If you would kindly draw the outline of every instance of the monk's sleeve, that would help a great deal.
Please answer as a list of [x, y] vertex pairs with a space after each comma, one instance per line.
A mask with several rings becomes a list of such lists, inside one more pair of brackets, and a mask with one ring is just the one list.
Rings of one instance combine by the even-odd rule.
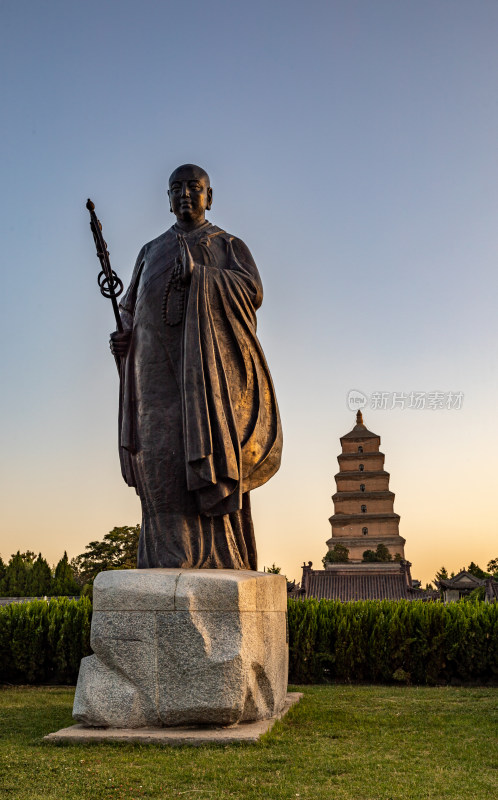
[[242, 494], [266, 482], [278, 469], [281, 457], [282, 437], [278, 408], [272, 381], [264, 355], [256, 335], [256, 310], [262, 302], [262, 286], [257, 268], [246, 246], [240, 241], [227, 237], [226, 245], [227, 251], [223, 267], [195, 264], [185, 314], [183, 375], [182, 383], [187, 481], [189, 489], [196, 492], [200, 513], [215, 515], [229, 513], [242, 507]]
[[[134, 472], [131, 456], [136, 450], [136, 413], [134, 367], [134, 343], [132, 335], [127, 355], [122, 361], [120, 369], [119, 415], [118, 419], [119, 433], [119, 452], [122, 476], [128, 485], [136, 488], [137, 484]], [[120, 314], [124, 330], [132, 331], [137, 291], [140, 278], [144, 263], [146, 246], [141, 249], [136, 261], [129, 287], [123, 296], [120, 303]]]
[[140, 251], [136, 260], [129, 286], [122, 298], [119, 304], [120, 315], [122, 320], [123, 326], [125, 330], [130, 330], [133, 326], [134, 309], [136, 301], [137, 290], [144, 262], [146, 245]]

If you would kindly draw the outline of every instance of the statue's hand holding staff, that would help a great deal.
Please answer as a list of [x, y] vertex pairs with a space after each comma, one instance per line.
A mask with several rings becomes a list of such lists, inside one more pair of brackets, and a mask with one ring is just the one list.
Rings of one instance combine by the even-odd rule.
[[190, 281], [194, 266], [194, 261], [186, 240], [184, 236], [180, 233], [176, 235], [180, 250], [180, 262], [182, 266], [182, 281], [186, 286]]
[[125, 357], [128, 351], [131, 338], [132, 330], [125, 330], [121, 332], [116, 331], [110, 334], [110, 340], [109, 342], [111, 351], [114, 356], [120, 358]]
[[88, 198], [86, 206], [90, 214], [90, 225], [97, 251], [97, 256], [100, 262], [102, 269], [98, 276], [98, 283], [102, 295], [111, 300], [118, 330], [111, 334], [110, 341], [110, 349], [116, 360], [118, 371], [120, 371], [120, 359], [126, 356], [131, 338], [131, 331], [124, 330], [119, 310], [117, 299], [123, 290], [123, 284], [111, 267], [108, 248], [102, 233], [102, 225], [95, 212], [95, 204]]

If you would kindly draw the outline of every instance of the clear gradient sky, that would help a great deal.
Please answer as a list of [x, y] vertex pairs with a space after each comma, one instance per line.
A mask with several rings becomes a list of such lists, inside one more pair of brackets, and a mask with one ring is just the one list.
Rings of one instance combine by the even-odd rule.
[[210, 220], [243, 239], [249, 245], [264, 280], [265, 300], [259, 314], [259, 333], [276, 385], [285, 434], [283, 465], [276, 478], [252, 494], [260, 567], [276, 562], [290, 578], [299, 578], [303, 559], [318, 566], [326, 550], [340, 437], [354, 426], [354, 414], [346, 407], [347, 392], [464, 392], [461, 410], [364, 410], [366, 426], [380, 435], [413, 575], [428, 582], [442, 564], [456, 571], [473, 560], [483, 566], [498, 553], [496, 502], [497, 421], [498, 113], [498, 3], [494, 0], [258, 0], [247, 3], [222, 1], [2, 0], [0, 7], [0, 57], [2, 64], [2, 187], [0, 209], [2, 253], [1, 380], [2, 459], [0, 552], [5, 559], [18, 549], [40, 551], [54, 563], [66, 548], [70, 558], [117, 525], [134, 524], [141, 518], [138, 497], [121, 481], [117, 453], [117, 374], [107, 343], [113, 320], [110, 302], [100, 296], [96, 282], [98, 267], [84, 202], [91, 196], [102, 221], [114, 268], [126, 283], [139, 248], [172, 224], [166, 197], [167, 176], [178, 164], [193, 161], [209, 171], [215, 194]]

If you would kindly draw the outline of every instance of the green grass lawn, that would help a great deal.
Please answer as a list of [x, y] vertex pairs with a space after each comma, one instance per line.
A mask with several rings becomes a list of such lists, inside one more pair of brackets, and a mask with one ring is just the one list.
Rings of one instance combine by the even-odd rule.
[[327, 800], [496, 800], [498, 795], [497, 690], [492, 688], [337, 686], [294, 687], [304, 692], [304, 698], [256, 744], [185, 747], [134, 746], [129, 744], [53, 745], [41, 742], [43, 735], [71, 724], [73, 689], [20, 687], [0, 689], [0, 798], [15, 800], [93, 800], [150, 798], [208, 800], [221, 798]]

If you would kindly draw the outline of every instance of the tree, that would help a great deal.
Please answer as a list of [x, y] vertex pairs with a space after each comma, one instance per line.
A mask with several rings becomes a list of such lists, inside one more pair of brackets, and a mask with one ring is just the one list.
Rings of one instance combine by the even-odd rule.
[[116, 527], [106, 535], [102, 541], [92, 541], [86, 547], [86, 552], [79, 555], [70, 562], [80, 586], [92, 583], [98, 573], [105, 570], [118, 569], [136, 569], [138, 543], [140, 532], [140, 525]]
[[396, 552], [393, 558], [393, 561], [397, 562], [401, 562], [403, 559], [400, 553]]
[[345, 546], [339, 543], [336, 543], [333, 548], [334, 549], [328, 551], [323, 558], [322, 562], [325, 568], [327, 563], [347, 563], [349, 560], [349, 549]]
[[266, 571], [266, 573], [273, 574], [280, 574], [281, 570], [281, 568], [276, 566], [274, 562], [272, 566], [268, 568], [264, 568], [264, 571]]
[[1, 556], [0, 557], [0, 586], [1, 588], [1, 584], [6, 572], [6, 566]]
[[379, 543], [376, 549], [376, 554], [379, 562], [388, 562], [392, 561], [392, 556], [388, 549], [386, 545], [382, 543]]
[[51, 570], [48, 563], [40, 553], [35, 561], [28, 575], [26, 590], [27, 595], [33, 597], [38, 597], [50, 595], [51, 591], [52, 577]]
[[436, 584], [436, 585], [442, 580], [448, 580], [449, 578], [448, 571], [443, 565], [438, 572], [437, 570], [434, 580]]
[[486, 589], [484, 585], [474, 588], [464, 599], [475, 601], [485, 601], [485, 595]]
[[58, 563], [56, 567], [51, 589], [51, 594], [55, 596], [62, 596], [67, 595], [71, 596], [80, 594], [80, 587], [76, 581], [71, 567], [68, 560], [67, 552], [63, 552], [65, 553]]
[[36, 558], [36, 553], [32, 551], [28, 550], [19, 554], [27, 566], [32, 566]]
[[498, 579], [498, 558], [494, 558], [488, 562], [487, 567], [488, 572], [496, 579]]
[[5, 571], [5, 574], [0, 587], [2, 596], [11, 597], [22, 597], [26, 596], [26, 590], [29, 568], [19, 550], [17, 553], [12, 555]]
[[483, 570], [476, 564], [472, 561], [467, 568], [467, 572], [480, 579], [484, 579], [491, 576]]
[[375, 551], [370, 549], [363, 552], [363, 562], [374, 562], [378, 563], [389, 562], [393, 560], [393, 558], [386, 545], [382, 543], [379, 543]]

